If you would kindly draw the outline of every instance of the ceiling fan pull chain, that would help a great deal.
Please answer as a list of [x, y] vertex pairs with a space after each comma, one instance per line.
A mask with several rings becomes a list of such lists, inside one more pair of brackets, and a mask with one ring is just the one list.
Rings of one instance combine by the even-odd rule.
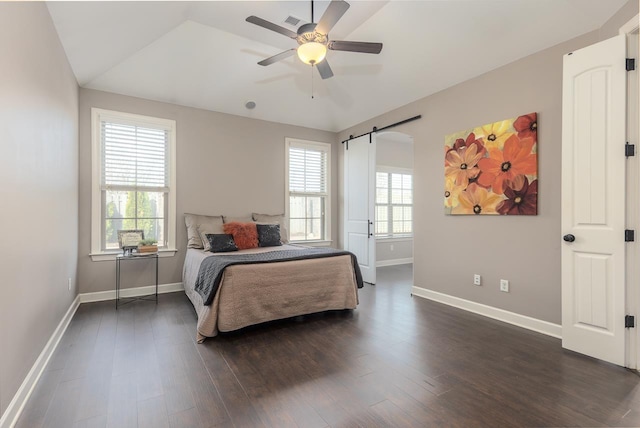
[[314, 84], [313, 86], [314, 80], [314, 64], [311, 64], [311, 99], [314, 99]]

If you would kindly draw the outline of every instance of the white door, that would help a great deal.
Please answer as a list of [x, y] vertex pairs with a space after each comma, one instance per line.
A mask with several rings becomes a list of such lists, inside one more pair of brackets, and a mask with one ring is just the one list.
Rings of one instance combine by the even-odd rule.
[[564, 59], [563, 95], [562, 178], [562, 232], [564, 241], [562, 245], [562, 307], [563, 347], [578, 352], [620, 365], [624, 365], [625, 347], [624, 317], [625, 313], [625, 157], [624, 153], [626, 105], [625, 37], [624, 34], [566, 55]]
[[375, 285], [376, 279], [376, 263], [374, 227], [374, 206], [376, 151], [375, 134], [370, 134], [351, 140], [344, 144], [344, 213], [345, 217], [344, 226], [344, 243], [345, 249], [355, 254], [358, 260], [364, 281]]

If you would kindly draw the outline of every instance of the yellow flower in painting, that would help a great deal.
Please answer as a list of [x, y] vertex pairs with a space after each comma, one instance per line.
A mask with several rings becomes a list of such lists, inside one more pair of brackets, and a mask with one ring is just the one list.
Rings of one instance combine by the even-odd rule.
[[445, 207], [451, 208], [455, 207], [460, 203], [458, 198], [460, 193], [464, 190], [462, 186], [456, 186], [455, 181], [450, 179], [445, 179], [444, 203]]
[[452, 214], [491, 214], [498, 215], [497, 206], [503, 199], [503, 197], [494, 193], [490, 192], [474, 183], [471, 183], [464, 192], [459, 193], [459, 205], [452, 209]]
[[509, 132], [512, 124], [510, 120], [505, 120], [482, 126], [475, 129], [474, 132], [477, 138], [482, 138], [484, 144], [487, 149], [496, 149], [502, 150], [505, 142], [515, 132]]

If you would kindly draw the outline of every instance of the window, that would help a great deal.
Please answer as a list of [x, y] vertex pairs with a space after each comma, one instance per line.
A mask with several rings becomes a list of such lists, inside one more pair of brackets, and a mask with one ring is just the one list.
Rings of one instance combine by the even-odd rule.
[[286, 173], [287, 181], [286, 198], [288, 202], [288, 214], [290, 225], [290, 241], [328, 241], [330, 236], [329, 224], [330, 202], [330, 165], [331, 145], [327, 143], [321, 143], [291, 139], [286, 139]]
[[412, 225], [412, 172], [407, 170], [384, 168], [380, 168], [376, 173], [376, 190], [375, 235], [379, 238], [404, 237], [411, 236], [413, 232]]
[[175, 121], [98, 109], [92, 109], [93, 182], [92, 187], [92, 255], [94, 260], [103, 260], [98, 255], [115, 252], [119, 249], [117, 231], [131, 229], [143, 230], [145, 238], [157, 240], [159, 249], [175, 251]]

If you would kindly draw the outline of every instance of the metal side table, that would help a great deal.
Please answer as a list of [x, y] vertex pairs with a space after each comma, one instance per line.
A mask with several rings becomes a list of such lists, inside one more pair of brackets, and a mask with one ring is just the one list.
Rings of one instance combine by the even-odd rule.
[[[116, 257], [116, 309], [118, 308], [120, 299], [128, 299], [120, 304], [121, 305], [137, 300], [146, 300], [158, 302], [158, 253], [149, 253], [151, 254], [131, 255], [123, 255], [121, 254]], [[140, 260], [147, 260], [149, 259], [155, 259], [155, 294], [151, 294], [143, 296], [129, 297], [120, 297], [121, 283], [121, 261]]]

